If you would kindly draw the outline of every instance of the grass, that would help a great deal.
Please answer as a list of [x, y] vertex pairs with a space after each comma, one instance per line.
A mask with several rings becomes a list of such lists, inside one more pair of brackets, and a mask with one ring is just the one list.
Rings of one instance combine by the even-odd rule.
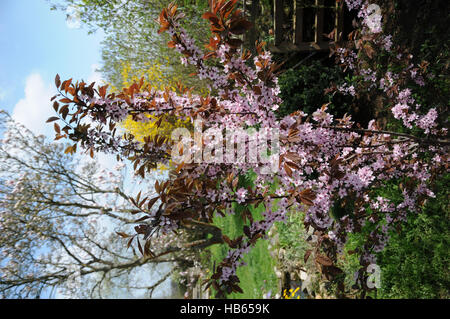
[[[243, 258], [247, 265], [238, 268], [237, 274], [241, 281], [240, 286], [244, 294], [237, 293], [233, 293], [227, 296], [227, 298], [234, 299], [257, 299], [262, 298], [263, 293], [269, 291], [277, 291], [278, 287], [277, 279], [274, 270], [277, 261], [270, 255], [268, 246], [269, 244], [268, 240], [260, 239], [247, 255]], [[243, 234], [243, 228], [244, 224], [240, 214], [243, 207], [236, 207], [236, 213], [233, 215], [228, 215], [224, 217], [217, 216], [213, 220], [215, 225], [221, 228], [224, 234], [233, 239]], [[210, 270], [213, 270], [214, 263], [217, 265], [224, 259], [229, 249], [226, 244], [209, 246], [204, 255], [204, 259]], [[257, 208], [249, 207], [255, 219], [261, 218], [261, 211], [265, 208], [261, 206]]]

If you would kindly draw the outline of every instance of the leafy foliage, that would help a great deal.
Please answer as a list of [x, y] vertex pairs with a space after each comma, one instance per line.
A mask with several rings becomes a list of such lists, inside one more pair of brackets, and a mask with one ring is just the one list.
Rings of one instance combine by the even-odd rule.
[[[103, 64], [101, 69], [104, 79], [118, 89], [122, 89], [122, 68], [124, 63], [130, 64], [132, 70], [147, 70], [149, 61], [162, 66], [165, 74], [170, 78], [180, 77], [187, 86], [197, 84], [197, 80], [189, 75], [193, 70], [181, 66], [179, 59], [173, 50], [168, 49], [166, 44], [169, 39], [165, 36], [157, 36], [158, 24], [155, 18], [168, 2], [163, 0], [135, 0], [131, 1], [113, 0], [64, 0], [62, 4], [56, 1], [51, 7], [65, 12], [70, 7], [90, 33], [100, 29], [106, 34], [102, 44], [102, 56]], [[190, 23], [188, 29], [193, 35], [195, 39], [204, 39], [205, 22], [197, 15], [208, 6], [207, 0], [184, 0], [179, 2]], [[169, 64], [166, 63], [169, 58]]]
[[[129, 225], [135, 222], [127, 195], [132, 189], [124, 190], [125, 171], [120, 164], [115, 172], [107, 171], [87, 159], [76, 158], [64, 153], [65, 145], [61, 143], [50, 143], [42, 136], [37, 136], [11, 119], [7, 113], [0, 111], [0, 127], [2, 134], [0, 145], [0, 229], [0, 253], [3, 257], [0, 263], [0, 295], [9, 298], [34, 298], [47, 295], [68, 296], [82, 298], [93, 298], [131, 296], [137, 297], [150, 294], [172, 274], [171, 267], [165, 267], [167, 272], [155, 281], [141, 279], [142, 273], [152, 273], [158, 262], [176, 262], [177, 257], [169, 256], [152, 260], [140, 259], [134, 247], [130, 249], [123, 245], [122, 237], [127, 236], [123, 231], [129, 231]], [[164, 245], [173, 245], [177, 237], [166, 236], [160, 244], [155, 240], [153, 249], [157, 252], [164, 249]]]
[[318, 61], [314, 61], [308, 65], [302, 65], [295, 69], [289, 69], [279, 76], [280, 94], [283, 102], [277, 112], [278, 116], [283, 117], [295, 111], [300, 110], [308, 114], [310, 114], [323, 105], [332, 102], [329, 106], [330, 111], [337, 116], [343, 116], [345, 113], [352, 114], [351, 103], [351, 98], [338, 94], [332, 96], [324, 94], [325, 90], [334, 85], [340, 84], [343, 80], [343, 76], [341, 71], [337, 66], [329, 67]]
[[[270, 153], [269, 164], [278, 163], [275, 173], [267, 175], [261, 162], [240, 163], [235, 161], [182, 161], [171, 172], [168, 180], [154, 183], [156, 197], [139, 194], [130, 201], [143, 216], [132, 238], [143, 238], [146, 243], [143, 249], [138, 240], [138, 248], [144, 256], [152, 258], [156, 256], [150, 249], [152, 240], [192, 223], [211, 226], [214, 216], [239, 212], [243, 222], [243, 235], [231, 239], [217, 230], [209, 243], [225, 242], [231, 248], [223, 261], [215, 267], [213, 275], [204, 284], [215, 289], [219, 298], [234, 292], [242, 292], [237, 271], [247, 253], [275, 222], [286, 221], [288, 211], [295, 209], [305, 211], [305, 226], [313, 229], [316, 241], [312, 256], [325, 277], [330, 280], [339, 279], [338, 288], [343, 293], [342, 270], [336, 264], [350, 232], [361, 235], [359, 251], [359, 282], [363, 282], [368, 267], [387, 244], [390, 230], [402, 227], [408, 213], [419, 210], [434, 193], [429, 189], [436, 179], [447, 167], [449, 143], [446, 128], [440, 126], [436, 109], [422, 110], [405, 85], [411, 82], [423, 83], [427, 67], [412, 65], [409, 57], [402, 54], [389, 56], [400, 66], [398, 72], [370, 69], [370, 62], [385, 51], [375, 49], [382, 42], [386, 51], [392, 50], [389, 37], [368, 28], [366, 6], [361, 4], [362, 27], [351, 35], [352, 41], [346, 49], [336, 43], [336, 51], [343, 67], [352, 69], [354, 73], [347, 83], [333, 89], [355, 96], [365, 95], [368, 91], [384, 90], [386, 99], [394, 106], [389, 110], [406, 128], [406, 132], [382, 130], [374, 119], [366, 123], [356, 123], [347, 115], [339, 118], [328, 112], [329, 103], [324, 104], [310, 115], [298, 110], [277, 121], [275, 112], [281, 103], [277, 74], [281, 66], [273, 62], [263, 43], [256, 45], [257, 54], [252, 60], [250, 51], [240, 50], [242, 41], [239, 37], [252, 27], [236, 6], [237, 1], [211, 1], [210, 10], [202, 16], [209, 21], [212, 35], [204, 53], [180, 24], [185, 15], [172, 3], [159, 14], [160, 33], [166, 32], [172, 37], [168, 45], [180, 53], [184, 64], [197, 67], [197, 77], [211, 81], [212, 90], [207, 97], [196, 95], [192, 89], [178, 85], [176, 92], [167, 88], [161, 92], [144, 86], [144, 78], [119, 92], [108, 93], [106, 86], [97, 87], [81, 82], [72, 83], [71, 79], [61, 82], [58, 76], [54, 79], [59, 92], [52, 100], [58, 116], [48, 120], [64, 123], [62, 128], [55, 122], [56, 139], [67, 138], [75, 143], [67, 149], [66, 153], [75, 153], [78, 144], [93, 156], [94, 152], [108, 152], [116, 155], [118, 160], [127, 159], [133, 163], [136, 174], [144, 178], [159, 162], [168, 163], [176, 152], [191, 156], [199, 148], [211, 145], [206, 139], [196, 139], [199, 145], [173, 150], [180, 143], [158, 135], [145, 137], [143, 143], [136, 143], [132, 134], [126, 133], [121, 136], [116, 126], [130, 115], [136, 121], [146, 122], [149, 114], [158, 117], [157, 127], [167, 117], [202, 119], [207, 127], [237, 130], [250, 127], [257, 129], [258, 135], [267, 138], [266, 129], [277, 129], [280, 135], [280, 151]], [[380, 187], [399, 180], [400, 199], [385, 198], [378, 193]], [[342, 213], [330, 214], [330, 209], [339, 207], [346, 211], [350, 200], [353, 214]], [[249, 206], [264, 208], [261, 219], [254, 218]], [[247, 171], [253, 171], [255, 178], [250, 180], [242, 175]], [[371, 290], [362, 283], [362, 291]], [[404, 52], [396, 46], [395, 53]]]
[[449, 192], [448, 188], [450, 177], [447, 173], [439, 179], [435, 187], [436, 198], [430, 199], [425, 206], [422, 212], [408, 216], [409, 222], [397, 233], [392, 233], [389, 245], [380, 255], [381, 275], [381, 286], [378, 297], [383, 298], [406, 298], [410, 299], [425, 298], [449, 298], [450, 276], [448, 265], [450, 258], [448, 247], [450, 243]]
[[[126, 131], [133, 135], [135, 140], [144, 144], [144, 138], [149, 136], [154, 137], [157, 135], [169, 138], [172, 131], [178, 127], [191, 128], [190, 119], [182, 120], [171, 117], [167, 117], [162, 121], [158, 123], [159, 118], [151, 115], [146, 115], [149, 120], [145, 122], [141, 121], [134, 121], [131, 116], [124, 120], [121, 125]], [[123, 63], [122, 76], [122, 87], [128, 87], [135, 83], [140, 82], [140, 79], [143, 79], [142, 86], [149, 87], [161, 90], [167, 87], [172, 91], [176, 91], [177, 84], [182, 80], [178, 78], [172, 78], [168, 79], [163, 72], [164, 67], [154, 61], [151, 65], [150, 62], [145, 70], [131, 70], [131, 63]], [[167, 169], [167, 167], [163, 165], [159, 165], [158, 169]], [[118, 91], [116, 88], [112, 87], [111, 91]], [[201, 90], [205, 95], [205, 90]]]

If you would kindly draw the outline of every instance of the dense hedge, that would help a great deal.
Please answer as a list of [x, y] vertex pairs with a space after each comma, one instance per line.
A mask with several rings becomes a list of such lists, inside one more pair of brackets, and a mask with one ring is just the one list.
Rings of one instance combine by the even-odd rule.
[[381, 288], [378, 293], [378, 297], [385, 298], [450, 298], [450, 271], [448, 267], [450, 259], [449, 252], [450, 238], [449, 233], [450, 225], [448, 184], [450, 186], [450, 173], [440, 179], [435, 190], [436, 198], [428, 201], [422, 213], [408, 215], [409, 221], [399, 233], [393, 233], [386, 249], [380, 254], [378, 262], [381, 268]]
[[328, 107], [335, 116], [341, 116], [347, 113], [351, 113], [351, 104], [352, 98], [341, 94], [336, 94], [332, 96], [324, 94], [324, 90], [334, 84], [338, 84], [343, 81], [343, 75], [338, 66], [327, 66], [319, 61], [313, 61], [308, 64], [304, 64], [294, 69], [289, 69], [280, 75], [279, 80], [280, 89], [283, 102], [278, 111], [278, 115], [282, 117], [300, 109], [309, 115], [326, 103], [332, 102]]

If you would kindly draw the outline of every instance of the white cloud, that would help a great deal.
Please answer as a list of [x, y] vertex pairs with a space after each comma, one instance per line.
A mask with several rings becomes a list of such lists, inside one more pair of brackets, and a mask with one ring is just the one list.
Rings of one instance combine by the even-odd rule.
[[66, 12], [66, 24], [68, 28], [72, 29], [76, 29], [80, 28], [81, 24], [81, 16], [80, 11], [78, 7], [74, 5], [71, 5], [67, 7]]
[[100, 67], [98, 64], [92, 64], [91, 67], [91, 73], [87, 80], [87, 84], [94, 82], [97, 84], [95, 85], [100, 85], [106, 82], [102, 79], [101, 73], [97, 71]]
[[[53, 83], [45, 83], [42, 77], [39, 73], [32, 73], [26, 78], [25, 91], [25, 97], [20, 100], [15, 106], [12, 112], [13, 119], [23, 124], [35, 134], [43, 134], [52, 139], [54, 138], [53, 126], [45, 122], [50, 117], [54, 115], [54, 110], [52, 107], [51, 97], [58, 93], [57, 92]], [[104, 83], [100, 72], [96, 71], [99, 69], [99, 65], [95, 64], [91, 64], [91, 73], [88, 77], [87, 83], [96, 82], [96, 85]], [[6, 95], [5, 91], [0, 88], [0, 101]]]
[[23, 124], [35, 134], [44, 134], [48, 136], [53, 136], [51, 126], [45, 123], [48, 118], [54, 113], [50, 99], [56, 93], [51, 84], [46, 84], [39, 73], [32, 73], [27, 77], [25, 87], [25, 97], [18, 102], [15, 106], [12, 113], [13, 119]]

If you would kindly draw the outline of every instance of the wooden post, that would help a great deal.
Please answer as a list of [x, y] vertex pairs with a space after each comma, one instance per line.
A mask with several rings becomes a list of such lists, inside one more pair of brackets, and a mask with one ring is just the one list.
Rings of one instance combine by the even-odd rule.
[[248, 44], [250, 45], [251, 51], [254, 54], [256, 54], [256, 49], [255, 44], [257, 37], [256, 21], [257, 13], [258, 15], [259, 4], [259, 0], [253, 0], [251, 1], [250, 14], [250, 20], [253, 25], [253, 29], [249, 32], [248, 36], [249, 42]]
[[341, 37], [341, 33], [343, 33], [343, 26], [344, 22], [343, 11], [343, 4], [338, 1], [336, 1], [336, 25], [335, 42], [342, 40]]
[[274, 3], [274, 38], [275, 46], [279, 45], [282, 41], [282, 37], [283, 33], [282, 27], [284, 18], [284, 11], [283, 13], [284, 5], [284, 1], [282, 0], [275, 0]]
[[322, 42], [323, 35], [323, 28], [324, 10], [323, 5], [324, 7], [324, 0], [315, 0], [315, 4], [317, 8], [315, 20], [315, 42], [318, 43]]
[[300, 5], [300, 0], [294, 0], [294, 44], [298, 45], [302, 42], [303, 38], [303, 8], [301, 4]]

